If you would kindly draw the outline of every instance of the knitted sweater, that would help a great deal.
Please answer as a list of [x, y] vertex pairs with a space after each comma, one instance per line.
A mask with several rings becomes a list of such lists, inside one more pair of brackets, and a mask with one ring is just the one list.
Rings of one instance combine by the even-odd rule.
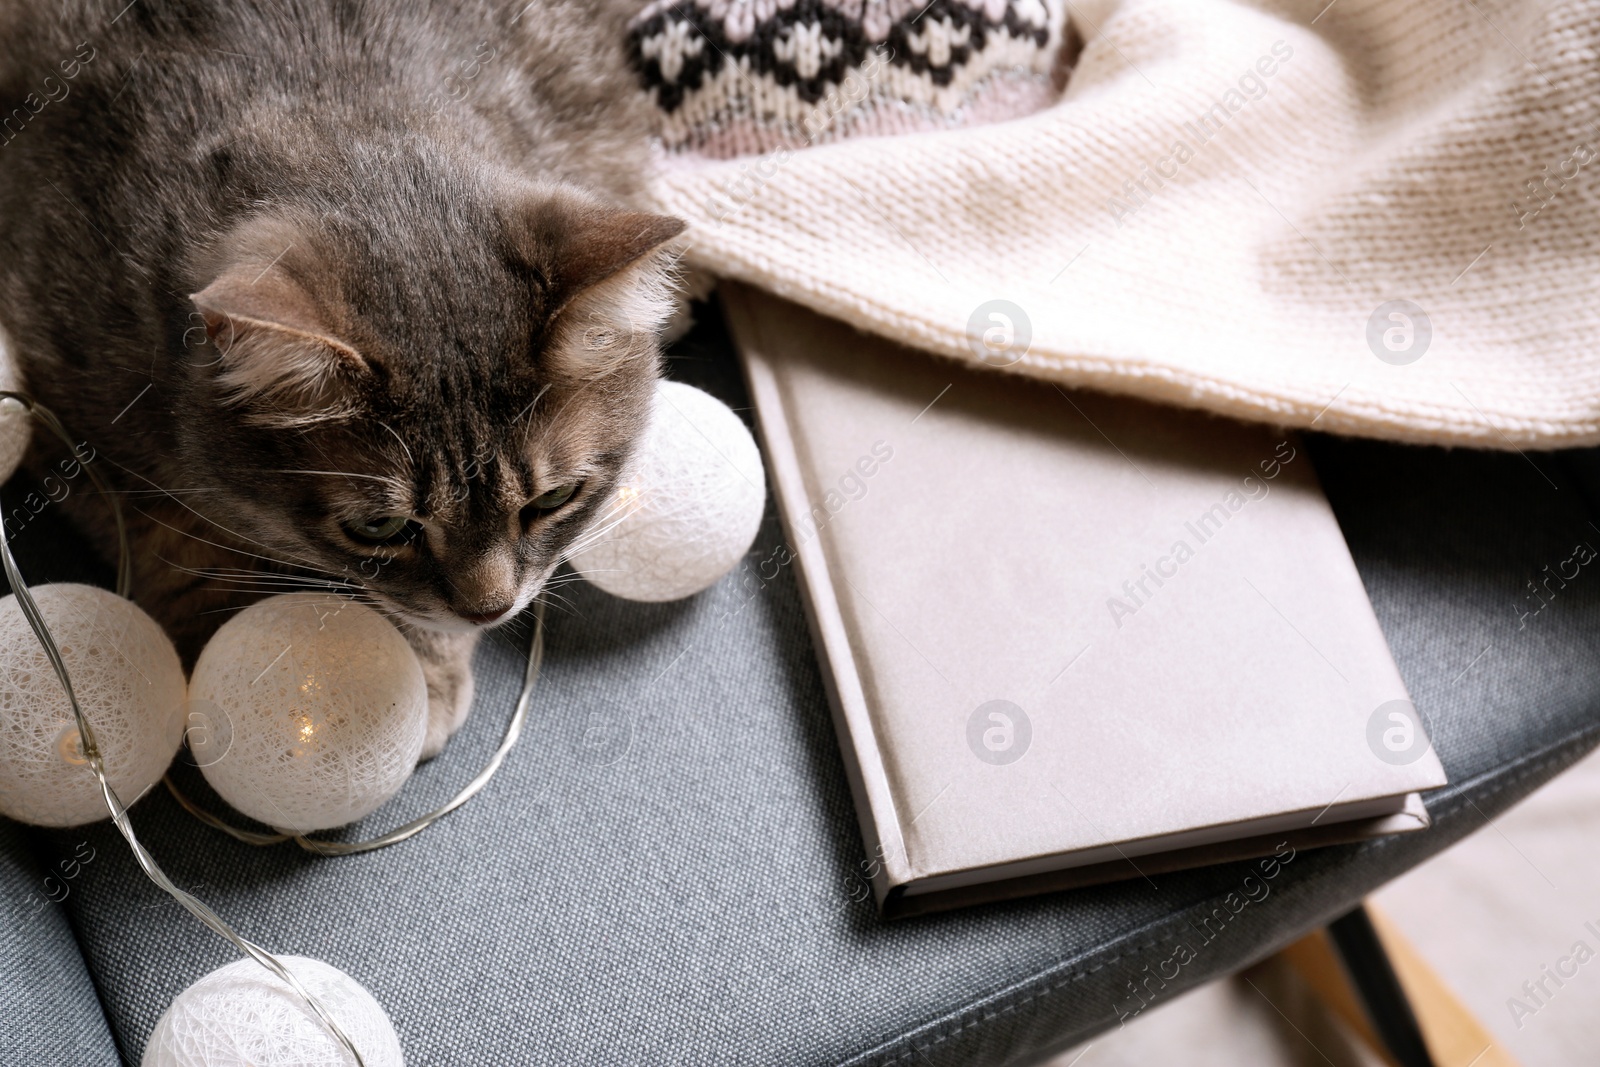
[[1274, 423], [1410, 441], [1527, 449], [1600, 443], [1600, 0], [1307, 0], [1099, 0], [1070, 7], [1085, 46], [1061, 92], [1072, 37], [1056, 0], [681, 0], [650, 4], [634, 24], [633, 56], [658, 114], [662, 165], [653, 186], [660, 207], [691, 222], [690, 265], [751, 283], [915, 347], [1069, 385], [1088, 386]]
[[633, 60], [658, 109], [660, 140], [669, 153], [725, 158], [831, 141], [848, 136], [900, 134], [994, 121], [1032, 112], [1052, 103], [1065, 77], [1064, 22], [1062, 0], [933, 0], [757, 0], [753, 2], [655, 0], [634, 22], [630, 42]]

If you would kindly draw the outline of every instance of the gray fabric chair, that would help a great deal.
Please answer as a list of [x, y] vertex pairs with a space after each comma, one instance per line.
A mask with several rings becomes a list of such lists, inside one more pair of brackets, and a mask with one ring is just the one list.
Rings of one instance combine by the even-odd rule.
[[[324, 958], [360, 979], [390, 1011], [413, 1066], [554, 1064], [993, 1065], [1031, 1062], [1115, 1024], [1147, 1002], [1158, 1003], [1256, 960], [1347, 909], [1370, 890], [1477, 829], [1600, 741], [1600, 580], [1583, 572], [1537, 615], [1520, 620], [1525, 584], [1581, 542], [1600, 543], [1565, 457], [1447, 451], [1318, 438], [1310, 446], [1386, 633], [1453, 783], [1426, 799], [1436, 825], [1423, 833], [1297, 854], [1272, 881], [1270, 896], [1233, 913], [1223, 903], [1254, 865], [1238, 863], [892, 923], [878, 921], [852, 873], [865, 858], [793, 576], [726, 582], [690, 602], [652, 606], [622, 602], [576, 583], [550, 616], [547, 664], [524, 741], [484, 795], [416, 840], [373, 854], [339, 859], [242, 845], [199, 825], [159, 791], [134, 808], [135, 825], [165, 868], [253, 938], [276, 950]], [[173, 995], [233, 954], [144, 880], [108, 823], [65, 833], [0, 829], [0, 873], [12, 898], [85, 839], [98, 853], [47, 919], [0, 932], [0, 1061], [8, 1065], [112, 1062], [111, 1039], [130, 1062]], [[421, 768], [398, 799], [349, 833], [366, 837], [433, 807], [475, 773], [498, 740], [520, 679], [522, 648], [503, 630], [480, 651], [474, 716], [441, 758]], [[714, 320], [675, 349], [672, 373], [743, 405], [737, 366]], [[1182, 940], [1197, 953], [1173, 978], [1150, 980]], [[50, 571], [61, 546], [29, 542], [36, 570]], [[770, 514], [756, 542], [760, 559], [783, 535]], [[192, 769], [178, 775], [199, 799], [215, 804]]]
[[[98, 855], [74, 845], [57, 857], [49, 844], [29, 839], [22, 827], [0, 817], [0, 955], [0, 1065], [67, 1064], [95, 1067], [120, 1063], [95, 987], [62, 907]], [[92, 856], [89, 866], [78, 858]]]

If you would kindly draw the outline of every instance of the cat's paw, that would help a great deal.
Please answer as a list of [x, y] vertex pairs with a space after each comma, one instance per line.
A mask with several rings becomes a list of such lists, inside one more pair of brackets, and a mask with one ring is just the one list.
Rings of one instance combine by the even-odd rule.
[[464, 723], [470, 709], [474, 692], [471, 659], [478, 635], [474, 633], [446, 634], [414, 630], [406, 635], [421, 663], [427, 685], [428, 701], [427, 724], [419, 761], [431, 759], [440, 753], [451, 735]]

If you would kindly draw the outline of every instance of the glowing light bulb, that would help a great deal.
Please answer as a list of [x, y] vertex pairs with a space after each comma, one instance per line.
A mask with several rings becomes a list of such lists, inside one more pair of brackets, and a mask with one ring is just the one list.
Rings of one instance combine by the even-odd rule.
[[324, 594], [300, 593], [267, 598], [233, 617], [207, 644], [194, 668], [190, 699], [215, 709], [223, 726], [214, 746], [209, 737], [191, 737], [191, 749], [206, 778], [220, 796], [243, 814], [280, 829], [302, 832], [345, 825], [370, 813], [400, 789], [417, 761], [426, 727], [427, 693], [421, 667], [403, 636], [388, 620], [366, 605]]
[[[183, 737], [185, 681], [177, 654], [157, 623], [131, 603], [106, 590], [68, 583], [37, 585], [32, 592], [42, 615], [53, 633], [87, 719], [93, 725], [108, 779], [121, 800], [129, 806], [161, 778]], [[76, 721], [66, 694], [14, 596], [0, 597], [0, 721], [5, 724], [6, 743], [0, 746], [0, 814], [38, 825], [72, 827], [106, 818], [108, 814], [96, 777], [87, 769]]]
[[68, 722], [62, 729], [57, 739], [57, 752], [61, 759], [72, 766], [85, 766], [88, 762], [87, 758], [83, 751], [81, 735], [76, 725]]

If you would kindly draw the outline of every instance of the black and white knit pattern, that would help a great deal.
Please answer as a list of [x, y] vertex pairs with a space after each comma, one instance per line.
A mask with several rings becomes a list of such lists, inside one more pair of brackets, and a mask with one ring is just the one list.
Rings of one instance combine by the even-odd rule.
[[1018, 107], [1032, 111], [1053, 82], [1064, 32], [1063, 0], [655, 0], [632, 22], [629, 45], [633, 63], [661, 118], [663, 141], [671, 148], [687, 148], [722, 156], [818, 139], [816, 129], [802, 129], [801, 118], [857, 79], [863, 83], [849, 106], [848, 131], [828, 122], [832, 135], [934, 128], [1000, 117]]

